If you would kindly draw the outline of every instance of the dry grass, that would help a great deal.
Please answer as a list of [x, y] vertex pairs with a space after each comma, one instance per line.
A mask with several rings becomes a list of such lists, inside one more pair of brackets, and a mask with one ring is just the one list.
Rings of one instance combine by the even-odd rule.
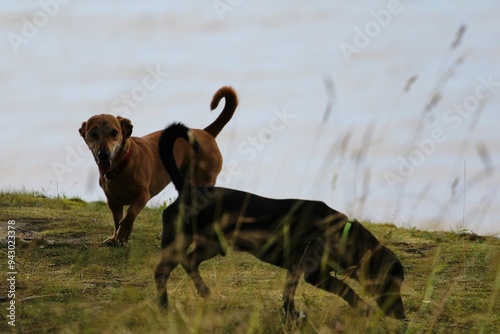
[[[344, 301], [301, 282], [297, 294], [298, 307], [308, 315], [301, 323], [285, 323], [281, 310], [281, 297], [285, 274], [283, 270], [260, 262], [247, 254], [234, 252], [224, 258], [218, 257], [205, 263], [201, 271], [212, 291], [212, 297], [206, 301], [197, 296], [193, 286], [182, 269], [175, 270], [169, 284], [171, 306], [166, 314], [156, 308], [153, 271], [159, 258], [160, 209], [145, 209], [138, 218], [131, 242], [125, 248], [110, 248], [98, 246], [112, 229], [111, 217], [104, 203], [88, 203], [75, 199], [50, 199], [34, 195], [5, 193], [0, 196], [1, 239], [5, 234], [6, 221], [16, 219], [17, 245], [16, 331], [24, 333], [154, 333], [329, 333], [334, 332], [357, 333], [494, 333], [500, 331], [500, 241], [495, 238], [485, 238], [470, 233], [430, 232], [397, 228], [390, 224], [365, 224], [383, 243], [396, 252], [406, 269], [406, 279], [403, 288], [403, 299], [407, 310], [408, 322], [397, 321], [376, 314], [370, 319], [358, 317]], [[3, 278], [0, 282], [2, 309], [6, 308], [6, 282]], [[6, 272], [6, 245], [1, 248], [0, 271]], [[9, 331], [4, 311], [1, 316], [0, 332]], [[372, 300], [353, 284], [362, 296], [376, 307]]]

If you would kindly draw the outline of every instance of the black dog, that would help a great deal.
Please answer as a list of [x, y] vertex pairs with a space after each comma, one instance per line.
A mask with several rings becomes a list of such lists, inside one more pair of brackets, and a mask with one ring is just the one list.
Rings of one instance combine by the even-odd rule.
[[[166, 169], [179, 194], [178, 199], [163, 211], [162, 256], [155, 273], [160, 308], [166, 308], [168, 304], [166, 285], [170, 274], [180, 262], [193, 281], [200, 296], [207, 296], [210, 292], [198, 271], [200, 263], [217, 255], [226, 255], [228, 240], [236, 249], [248, 252], [265, 262], [287, 269], [286, 283], [283, 296], [285, 313], [293, 317], [300, 316], [294, 306], [294, 296], [300, 276], [304, 274], [305, 281], [314, 286], [340, 296], [352, 306], [369, 313], [369, 306], [345, 283], [335, 276], [339, 274], [356, 280], [373, 296], [385, 314], [400, 319], [406, 318], [401, 297], [400, 288], [404, 278], [403, 267], [393, 252], [381, 245], [375, 237], [359, 223], [332, 209], [322, 202], [293, 199], [278, 200], [265, 198], [246, 192], [216, 187], [200, 187], [189, 184], [178, 169], [172, 150], [175, 141], [180, 138], [190, 141], [195, 150], [200, 150], [188, 128], [181, 124], [173, 124], [164, 130], [160, 138], [159, 153]], [[187, 254], [187, 249], [194, 242], [195, 248]]]

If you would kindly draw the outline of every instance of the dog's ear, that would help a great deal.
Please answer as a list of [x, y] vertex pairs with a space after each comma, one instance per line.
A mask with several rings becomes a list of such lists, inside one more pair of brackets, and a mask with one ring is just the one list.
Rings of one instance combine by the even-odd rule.
[[120, 123], [122, 129], [122, 133], [125, 138], [129, 138], [131, 136], [132, 132], [133, 126], [130, 120], [126, 118], [120, 117], [122, 116], [117, 116], [117, 118]]
[[80, 135], [85, 139], [86, 131], [86, 122], [83, 122], [79, 130]]

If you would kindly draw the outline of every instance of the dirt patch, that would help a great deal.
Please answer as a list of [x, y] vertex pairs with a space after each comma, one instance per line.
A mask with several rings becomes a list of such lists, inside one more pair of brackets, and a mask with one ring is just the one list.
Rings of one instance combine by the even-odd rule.
[[423, 243], [411, 243], [401, 242], [397, 242], [393, 244], [404, 252], [415, 255], [420, 255], [421, 257], [425, 257], [428, 251], [436, 247], [437, 246], [433, 244]]
[[[19, 240], [23, 242], [29, 242], [36, 238], [40, 231], [44, 230], [50, 222], [48, 219], [24, 219], [21, 221], [16, 221], [15, 227], [15, 231], [16, 241]], [[2, 222], [0, 229], [0, 246], [4, 246], [7, 244], [8, 228], [8, 224]]]
[[82, 247], [87, 248], [90, 243], [90, 239], [87, 233], [81, 232], [77, 232], [73, 233], [56, 235], [51, 235], [50, 237], [46, 237], [36, 241], [40, 248], [53, 247], [75, 247], [79, 248]]
[[[50, 225], [57, 221], [53, 219], [32, 219], [28, 218], [16, 222], [15, 227], [16, 244], [22, 246], [28, 244], [36, 245], [42, 248], [54, 246], [69, 246], [76, 247], [86, 246], [91, 241], [86, 232], [74, 232], [57, 234], [53, 234], [49, 236], [45, 236], [40, 232], [50, 230]], [[0, 227], [0, 247], [4, 248], [8, 246], [7, 237], [8, 235], [7, 224], [2, 223]]]

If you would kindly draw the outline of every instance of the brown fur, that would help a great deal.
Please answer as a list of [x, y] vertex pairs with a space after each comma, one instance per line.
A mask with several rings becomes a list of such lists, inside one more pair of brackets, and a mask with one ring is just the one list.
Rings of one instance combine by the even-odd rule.
[[[171, 180], [162, 163], [158, 154], [158, 141], [162, 131], [157, 131], [142, 137], [131, 137], [133, 127], [131, 121], [123, 117], [103, 114], [92, 116], [88, 121], [83, 122], [79, 132], [92, 152], [99, 168], [100, 176], [99, 183], [106, 196], [108, 205], [112, 213], [115, 226], [113, 235], [103, 242], [108, 245], [115, 245], [127, 242], [130, 237], [135, 219], [150, 199], [164, 189]], [[194, 134], [202, 149], [200, 153], [194, 152], [186, 141], [181, 139], [176, 142], [174, 148], [175, 159], [183, 171], [187, 171], [193, 157], [196, 164], [196, 175], [188, 175], [195, 184], [202, 186], [214, 185], [217, 177], [222, 167], [222, 157], [215, 139], [217, 135], [231, 118], [238, 104], [237, 96], [233, 88], [225, 86], [218, 90], [214, 96], [211, 105], [212, 109], [216, 108], [220, 100], [224, 97], [226, 102], [223, 111], [215, 121], [203, 130], [193, 130]], [[124, 216], [123, 211], [125, 205], [130, 205]], [[112, 180], [106, 177], [115, 171]], [[127, 152], [131, 152], [126, 163], [121, 162], [127, 159]]]

